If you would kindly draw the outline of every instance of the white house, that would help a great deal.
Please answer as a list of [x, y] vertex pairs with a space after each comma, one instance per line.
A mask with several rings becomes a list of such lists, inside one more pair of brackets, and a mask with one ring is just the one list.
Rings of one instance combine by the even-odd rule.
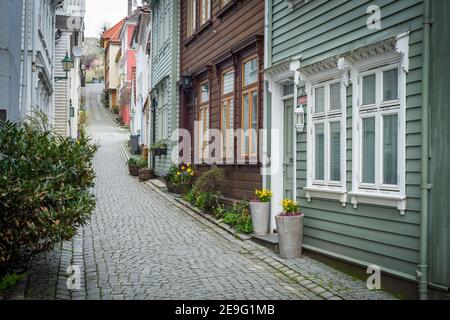
[[136, 102], [131, 114], [131, 123], [130, 127], [132, 130], [131, 134], [140, 136], [139, 140], [140, 144], [148, 147], [150, 143], [150, 108], [151, 72], [151, 11], [146, 7], [142, 7], [139, 11], [137, 25], [133, 34], [133, 47], [136, 52], [136, 84], [135, 88]]
[[[78, 113], [80, 105], [81, 95], [81, 79], [82, 75], [80, 59], [82, 52], [81, 46], [83, 41], [84, 19], [86, 5], [85, 0], [64, 0], [64, 5], [57, 10], [56, 23], [55, 66], [55, 84], [54, 127], [57, 132], [65, 136], [77, 138], [78, 132]], [[67, 56], [73, 60], [73, 68], [67, 73], [63, 70], [63, 66], [60, 62]]]
[[55, 34], [56, 10], [62, 6], [64, 2], [63, 0], [23, 0], [22, 17], [22, 33], [21, 37], [22, 41], [21, 47], [22, 51], [20, 106], [21, 104], [20, 117], [22, 120], [35, 111], [40, 111], [46, 114], [53, 124], [54, 108], [54, 69], [56, 64], [61, 64], [55, 57]]

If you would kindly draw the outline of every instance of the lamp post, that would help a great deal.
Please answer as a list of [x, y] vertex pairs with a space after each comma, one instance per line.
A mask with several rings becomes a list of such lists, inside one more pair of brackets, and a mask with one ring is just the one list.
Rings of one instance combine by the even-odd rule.
[[73, 67], [74, 69], [74, 61], [70, 56], [69, 58], [68, 53], [66, 53], [66, 55], [62, 61], [61, 62], [63, 67], [63, 71], [66, 73], [65, 77], [55, 77], [55, 82], [62, 80], [67, 80], [68, 78], [68, 73]]

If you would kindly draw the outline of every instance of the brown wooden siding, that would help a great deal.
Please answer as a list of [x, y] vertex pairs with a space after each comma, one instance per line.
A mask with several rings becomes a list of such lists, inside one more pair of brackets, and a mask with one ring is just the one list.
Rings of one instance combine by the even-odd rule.
[[[221, 11], [220, 0], [211, 0], [211, 23], [199, 31], [199, 27], [194, 35], [187, 39], [187, 1], [182, 1], [181, 10], [181, 38], [180, 45], [181, 75], [190, 74], [193, 78], [194, 92], [198, 92], [199, 83], [208, 78], [210, 87], [209, 128], [214, 129], [220, 129], [221, 111], [221, 72], [230, 67], [234, 67], [235, 76], [234, 99], [234, 129], [241, 128], [241, 111], [242, 75], [241, 70], [242, 60], [253, 55], [257, 55], [259, 68], [258, 83], [258, 117], [259, 127], [263, 128], [263, 84], [264, 54], [263, 50], [264, 42], [263, 38], [264, 30], [264, 0], [232, 0], [229, 8]], [[229, 192], [225, 196], [237, 199], [252, 198], [256, 188], [261, 188], [262, 182], [259, 165], [224, 165], [219, 167], [224, 168], [230, 184]], [[186, 99], [181, 99], [180, 123], [186, 123], [188, 114], [184, 109]], [[193, 119], [198, 120], [198, 104], [195, 104]], [[198, 172], [203, 172], [209, 168], [208, 166], [198, 166]], [[185, 125], [192, 133], [193, 123], [192, 126]], [[200, 20], [197, 14], [197, 25]], [[198, 6], [197, 12], [201, 12]], [[237, 150], [235, 145], [235, 155]]]

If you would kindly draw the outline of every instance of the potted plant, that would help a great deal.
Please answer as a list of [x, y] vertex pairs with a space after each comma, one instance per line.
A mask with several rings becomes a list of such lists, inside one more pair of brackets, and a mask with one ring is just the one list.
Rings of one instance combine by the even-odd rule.
[[174, 193], [178, 194], [181, 193], [180, 189], [177, 183], [176, 182], [177, 177], [178, 167], [177, 165], [172, 165], [169, 169], [167, 174], [165, 175], [165, 179], [168, 192], [170, 193]]
[[139, 170], [138, 159], [134, 157], [131, 157], [128, 161], [129, 174], [133, 176], [138, 176], [139, 174]]
[[265, 235], [268, 233], [270, 216], [270, 203], [272, 195], [272, 191], [265, 189], [260, 190], [256, 190], [255, 193], [256, 198], [250, 202], [250, 208], [253, 226], [253, 235]]
[[300, 211], [300, 207], [296, 202], [286, 198], [282, 203], [283, 212], [276, 216], [276, 222], [279, 244], [279, 253], [281, 258], [286, 259], [293, 259], [302, 257], [303, 234], [303, 222], [304, 214]]
[[155, 156], [158, 156], [167, 155], [167, 141], [165, 140], [161, 140], [156, 142], [150, 146], [151, 151], [153, 152]]
[[183, 164], [179, 166], [179, 170], [177, 171], [175, 181], [178, 186], [179, 184], [180, 191], [182, 195], [186, 195], [191, 191], [192, 187], [192, 182], [195, 172], [192, 168], [192, 166], [190, 163], [186, 165]]

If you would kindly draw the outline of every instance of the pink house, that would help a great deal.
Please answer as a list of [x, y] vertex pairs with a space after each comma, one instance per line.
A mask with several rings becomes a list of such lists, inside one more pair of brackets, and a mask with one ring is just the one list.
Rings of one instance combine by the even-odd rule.
[[132, 36], [137, 23], [138, 11], [137, 11], [125, 19], [120, 36], [121, 48], [117, 55], [116, 60], [119, 64], [120, 76], [119, 93], [120, 115], [122, 120], [125, 125], [129, 126], [130, 122], [130, 112], [133, 75], [133, 70], [136, 66], [136, 58], [135, 51], [132, 47]]

